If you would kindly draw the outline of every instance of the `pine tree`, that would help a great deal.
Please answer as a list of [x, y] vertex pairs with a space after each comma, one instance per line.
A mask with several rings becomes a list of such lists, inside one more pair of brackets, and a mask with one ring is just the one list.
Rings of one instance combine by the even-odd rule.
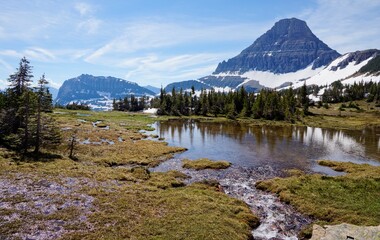
[[45, 78], [45, 75], [42, 75], [38, 82], [38, 86], [36, 90], [36, 95], [37, 99], [35, 119], [35, 131], [33, 132], [34, 140], [33, 138], [34, 146], [34, 152], [36, 157], [38, 158], [40, 151], [41, 145], [52, 145], [50, 146], [56, 145], [60, 143], [61, 139], [59, 132], [54, 120], [50, 117], [43, 114], [47, 112], [50, 112], [50, 108], [52, 104], [52, 97], [47, 88], [48, 82]]
[[300, 92], [300, 101], [302, 108], [304, 114], [308, 114], [309, 100], [308, 96], [307, 95], [307, 91], [306, 82], [303, 83], [305, 84], [301, 87]]
[[11, 132], [15, 134], [17, 133], [22, 124], [26, 120], [25, 118], [28, 113], [24, 111], [19, 111], [23, 108], [29, 110], [28, 106], [29, 102], [27, 102], [29, 99], [29, 93], [26, 93], [31, 91], [30, 86], [33, 77], [32, 72], [32, 66], [30, 66], [30, 62], [24, 57], [20, 60], [19, 67], [14, 74], [10, 75], [8, 80], [10, 83], [10, 88], [7, 89], [9, 107], [8, 112], [10, 122], [7, 123], [11, 125]]

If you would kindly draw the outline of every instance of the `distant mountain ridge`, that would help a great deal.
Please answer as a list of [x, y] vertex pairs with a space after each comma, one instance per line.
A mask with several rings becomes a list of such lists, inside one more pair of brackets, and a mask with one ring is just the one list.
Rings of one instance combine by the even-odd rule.
[[[273, 27], [257, 39], [252, 45], [245, 49], [238, 55], [226, 61], [219, 63], [215, 71], [211, 75], [194, 80], [189, 80], [170, 84], [165, 88], [167, 92], [173, 88], [178, 89], [189, 90], [189, 85], [195, 83], [195, 90], [208, 89], [213, 89], [217, 91], [226, 91], [235, 90], [243, 86], [249, 91], [258, 91], [263, 88], [274, 88], [279, 89], [287, 87], [291, 85], [298, 86], [305, 84], [313, 84], [322, 85], [331, 83], [338, 80], [346, 81], [348, 83], [355, 77], [355, 81], [380, 81], [379, 74], [373, 73], [361, 72], [357, 73], [360, 68], [364, 66], [379, 55], [379, 50], [373, 49], [349, 53], [342, 55], [328, 46], [315, 36], [304, 21], [294, 18], [279, 20]], [[376, 64], [379, 64], [379, 60], [370, 62], [373, 66], [370, 69], [376, 69]]]
[[141, 86], [155, 93], [156, 94], [158, 94], [160, 92], [160, 88], [149, 85], [145, 86]]
[[123, 79], [107, 76], [109, 77], [99, 76], [94, 76], [87, 74], [83, 74], [78, 77], [66, 80], [60, 88], [56, 99], [56, 103], [64, 105], [73, 102], [89, 104], [92, 108], [99, 109], [108, 109], [112, 107], [112, 100], [115, 99], [124, 98], [125, 96], [134, 95], [137, 97], [144, 96], [153, 96], [156, 94], [148, 89], [141, 87], [136, 83], [127, 81]]

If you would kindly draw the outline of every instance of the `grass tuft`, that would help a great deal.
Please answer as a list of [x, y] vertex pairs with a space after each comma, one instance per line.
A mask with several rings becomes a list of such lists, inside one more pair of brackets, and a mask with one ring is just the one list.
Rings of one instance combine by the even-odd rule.
[[230, 163], [226, 161], [213, 161], [206, 158], [200, 158], [202, 159], [194, 160], [190, 160], [186, 159], [182, 161], [184, 169], [185, 168], [198, 170], [209, 169], [225, 169], [231, 166], [231, 163]]

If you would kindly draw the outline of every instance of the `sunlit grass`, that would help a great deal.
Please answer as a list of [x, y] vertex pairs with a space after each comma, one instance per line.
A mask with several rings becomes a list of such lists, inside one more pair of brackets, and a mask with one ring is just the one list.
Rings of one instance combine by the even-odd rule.
[[[0, 208], [0, 217], [9, 217], [15, 215], [20, 217], [10, 221], [0, 221], [0, 231], [4, 237], [9, 238], [35, 223], [42, 230], [49, 226], [38, 223], [59, 220], [64, 221], [63, 228], [69, 230], [61, 239], [248, 239], [251, 235], [251, 228], [258, 225], [258, 218], [252, 214], [249, 208], [244, 202], [229, 197], [211, 185], [197, 183], [186, 187], [182, 180], [189, 177], [177, 171], [170, 171], [166, 173], [152, 173], [147, 169], [185, 149], [172, 147], [163, 142], [145, 140], [140, 130], [149, 128], [148, 124], [152, 123], [157, 119], [141, 114], [130, 114], [119, 112], [100, 112], [56, 110], [61, 113], [53, 113], [62, 131], [63, 143], [55, 149], [43, 149], [43, 151], [51, 154], [52, 158], [41, 158], [38, 163], [32, 160], [19, 161], [17, 154], [5, 149], [0, 149], [0, 179], [7, 179], [13, 182], [26, 179], [30, 182], [30, 188], [33, 192], [35, 182], [46, 181], [64, 185], [71, 179], [81, 180], [82, 185], [70, 186], [72, 193], [68, 195], [52, 195], [42, 192], [39, 197], [50, 199], [50, 204], [62, 204], [70, 200], [75, 201], [76, 195], [94, 197], [93, 204], [85, 222], [78, 222], [77, 218], [82, 213], [80, 208], [73, 206], [48, 214], [40, 214], [11, 208], [7, 210]], [[10, 197], [0, 196], [0, 201], [7, 201], [14, 204], [34, 205], [33, 199], [16, 194]], [[77, 162], [68, 158], [68, 143], [72, 135], [76, 136], [77, 142], [74, 152]], [[110, 129], [94, 127], [92, 122], [99, 121]], [[102, 138], [114, 143], [101, 142]], [[83, 140], [89, 140], [90, 144], [83, 144]]]
[[209, 159], [205, 158], [201, 158], [201, 159], [194, 160], [190, 160], [188, 159], [182, 160], [183, 166], [185, 168], [198, 170], [207, 169], [225, 169], [229, 167], [232, 164], [226, 161], [213, 161]]
[[331, 177], [317, 174], [307, 175], [299, 175], [286, 178], [276, 178], [269, 180], [258, 182], [256, 186], [261, 189], [270, 191], [278, 194], [281, 200], [296, 206], [298, 210], [319, 220], [333, 224], [343, 223], [343, 222], [360, 225], [378, 225], [380, 222], [380, 167], [376, 167], [365, 164], [357, 165], [359, 164], [328, 161], [319, 161], [321, 165], [332, 167], [333, 169], [348, 172], [343, 176]]

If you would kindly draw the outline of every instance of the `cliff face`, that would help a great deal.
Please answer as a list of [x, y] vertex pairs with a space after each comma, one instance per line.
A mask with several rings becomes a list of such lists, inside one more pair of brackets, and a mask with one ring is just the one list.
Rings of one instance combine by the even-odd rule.
[[275, 73], [284, 73], [295, 72], [305, 68], [313, 63], [313, 69], [327, 65], [341, 55], [330, 48], [313, 34], [305, 22], [295, 18], [279, 20], [272, 28], [260, 37], [250, 46], [244, 50], [237, 56], [226, 61], [220, 62], [214, 73], [215, 74], [226, 72], [237, 72], [241, 74], [251, 70], [262, 71], [269, 71]]

